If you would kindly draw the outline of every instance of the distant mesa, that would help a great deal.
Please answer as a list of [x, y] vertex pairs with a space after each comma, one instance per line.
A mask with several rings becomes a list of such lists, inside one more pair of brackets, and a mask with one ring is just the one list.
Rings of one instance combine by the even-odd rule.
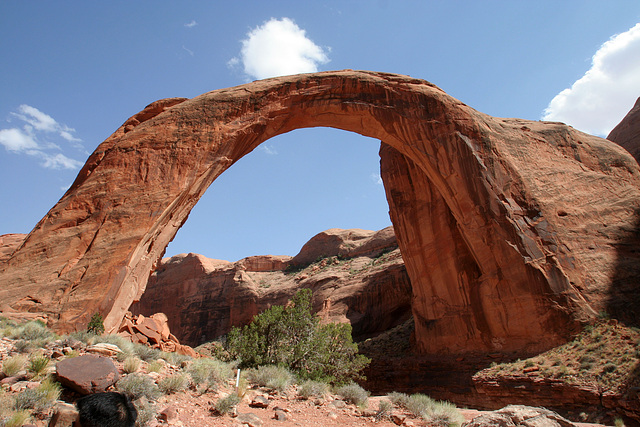
[[[298, 128], [328, 126], [380, 139], [381, 173], [396, 238], [411, 286], [416, 351], [429, 354], [526, 353], [544, 350], [563, 342], [599, 312], [637, 321], [640, 268], [638, 229], [640, 206], [640, 173], [638, 163], [622, 148], [607, 140], [582, 133], [562, 124], [490, 117], [469, 107], [424, 80], [388, 73], [344, 70], [275, 78], [208, 92], [192, 99], [174, 98], [157, 101], [129, 119], [94, 151], [67, 192], [8, 257], [0, 260], [0, 298], [9, 310], [40, 313], [60, 332], [84, 328], [95, 311], [104, 314], [106, 330], [115, 332], [133, 301], [141, 300], [151, 273], [158, 266], [165, 249], [209, 185], [230, 166], [269, 138]], [[308, 253], [321, 253], [321, 246], [336, 247], [330, 236]], [[621, 136], [610, 136], [622, 145]]]

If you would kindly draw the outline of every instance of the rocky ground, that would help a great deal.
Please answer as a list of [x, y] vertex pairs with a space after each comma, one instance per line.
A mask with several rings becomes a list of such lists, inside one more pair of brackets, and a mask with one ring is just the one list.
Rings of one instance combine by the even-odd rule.
[[[233, 412], [223, 415], [218, 414], [214, 408], [219, 400], [236, 391], [233, 378], [228, 378], [208, 392], [194, 384], [169, 393], [165, 393], [149, 402], [142, 398], [135, 402], [139, 409], [141, 425], [154, 426], [279, 426], [283, 427], [294, 426], [414, 426], [437, 425], [427, 423], [407, 410], [396, 405], [384, 413], [379, 412], [380, 402], [390, 399], [385, 396], [370, 397], [366, 406], [357, 407], [336, 394], [327, 394], [306, 399], [300, 398], [298, 386], [293, 385], [280, 392], [250, 384], [240, 389], [244, 391], [244, 396]], [[55, 377], [57, 364], [88, 354], [93, 354], [112, 363], [121, 379], [131, 375], [144, 375], [151, 379], [153, 384], [161, 384], [164, 379], [186, 371], [193, 360], [187, 357], [161, 353], [140, 353], [149, 357], [147, 361], [141, 361], [134, 373], [127, 365], [122, 353], [114, 344], [99, 345], [98, 341], [114, 341], [107, 337], [89, 337], [88, 344], [74, 339], [47, 339], [48, 343], [41, 347], [29, 347], [26, 340], [16, 339], [5, 336], [0, 341], [0, 357], [3, 363], [3, 371], [8, 360], [21, 352], [30, 352], [30, 361], [41, 356], [51, 361], [37, 374], [29, 361], [13, 375], [1, 374], [0, 415], [7, 410], [7, 403], [29, 389], [37, 390], [48, 376]], [[34, 416], [23, 425], [47, 426], [51, 416], [63, 402], [72, 403], [82, 395], [65, 386], [60, 396], [37, 409], [30, 410]], [[476, 425], [485, 425], [484, 417], [505, 417], [504, 414], [466, 409], [459, 409], [466, 422], [477, 419]], [[522, 421], [528, 414], [539, 410], [517, 408], [509, 417]], [[543, 425], [585, 426], [597, 424], [572, 424], [554, 414], [561, 423]], [[121, 382], [105, 386], [106, 390], [119, 390]], [[536, 412], [531, 417], [538, 419], [547, 415]], [[43, 338], [38, 338], [32, 344], [43, 343]], [[89, 381], [95, 386], [99, 381]], [[156, 360], [160, 354], [165, 358]], [[512, 425], [535, 425], [515, 423]]]

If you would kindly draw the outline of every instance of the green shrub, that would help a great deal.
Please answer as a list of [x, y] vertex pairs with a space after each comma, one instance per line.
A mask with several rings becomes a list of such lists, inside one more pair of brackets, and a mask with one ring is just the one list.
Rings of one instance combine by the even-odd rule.
[[48, 366], [49, 366], [50, 360], [47, 356], [41, 355], [35, 355], [30, 358], [27, 368], [27, 371], [31, 373], [35, 376], [40, 376], [45, 373]]
[[225, 415], [235, 408], [241, 399], [237, 394], [232, 393], [227, 396], [223, 398], [218, 400], [215, 405], [216, 412], [221, 415]]
[[344, 385], [336, 389], [336, 393], [341, 396], [344, 400], [357, 406], [362, 408], [366, 408], [368, 403], [368, 399], [369, 393], [356, 383], [352, 383], [350, 384]]
[[285, 390], [293, 382], [293, 376], [290, 371], [286, 368], [279, 366], [267, 365], [269, 366], [260, 366], [257, 368], [249, 370], [247, 374], [248, 376], [248, 380], [252, 383], [281, 392]]
[[408, 397], [406, 408], [416, 416], [424, 419], [428, 425], [445, 426], [459, 426], [464, 422], [464, 418], [455, 406], [448, 402], [436, 401], [424, 394], [415, 394]]
[[329, 392], [329, 386], [327, 383], [316, 381], [311, 380], [307, 380], [301, 384], [298, 390], [299, 396], [305, 399], [312, 397], [321, 397]]
[[290, 303], [286, 307], [274, 306], [255, 316], [252, 322], [242, 328], [232, 328], [227, 337], [226, 348], [230, 357], [241, 360], [241, 367], [245, 368], [266, 365], [286, 366], [300, 378], [318, 380], [338, 384], [346, 383], [350, 380], [360, 378], [361, 372], [371, 360], [359, 354], [357, 344], [353, 343], [350, 324], [334, 324], [320, 325], [318, 317], [311, 313], [311, 291], [306, 288], [297, 292]]
[[154, 400], [159, 397], [160, 393], [158, 387], [152, 379], [144, 374], [135, 373], [126, 376], [122, 378], [117, 382], [116, 387], [119, 391], [128, 393], [132, 396], [134, 400], [144, 397], [150, 400]]
[[123, 369], [125, 373], [129, 374], [135, 372], [139, 369], [141, 361], [139, 358], [130, 356], [124, 360], [123, 365]]
[[192, 357], [185, 355], [179, 354], [175, 352], [161, 352], [160, 357], [168, 363], [174, 366], [179, 366], [186, 362], [191, 361]]
[[206, 358], [202, 358], [194, 361], [186, 371], [191, 375], [193, 382], [197, 385], [203, 385], [204, 389], [203, 392], [214, 388], [220, 383], [232, 377], [233, 375], [233, 365], [229, 363], [224, 362], [214, 359]]
[[27, 360], [26, 356], [20, 355], [17, 355], [6, 358], [3, 362], [2, 365], [2, 372], [7, 376], [13, 376], [23, 369]]
[[51, 331], [47, 329], [45, 324], [40, 321], [31, 321], [22, 325], [13, 331], [12, 339], [21, 339], [29, 341], [38, 341], [51, 339], [55, 336]]
[[183, 390], [188, 386], [189, 382], [187, 375], [180, 373], [174, 374], [160, 380], [158, 384], [158, 388], [165, 394], [170, 394]]
[[107, 335], [102, 335], [98, 338], [94, 337], [93, 344], [102, 343], [106, 343], [110, 344], [115, 345], [125, 354], [130, 355], [135, 352], [135, 345], [130, 341], [126, 338], [116, 334], [105, 334]]
[[37, 413], [44, 413], [51, 407], [60, 396], [61, 390], [61, 386], [57, 383], [49, 379], [45, 379], [38, 387], [32, 389], [28, 388], [16, 395], [14, 403], [14, 409], [18, 411], [30, 409]]
[[87, 332], [96, 335], [102, 335], [105, 330], [102, 316], [97, 312], [92, 315], [92, 316], [87, 326]]

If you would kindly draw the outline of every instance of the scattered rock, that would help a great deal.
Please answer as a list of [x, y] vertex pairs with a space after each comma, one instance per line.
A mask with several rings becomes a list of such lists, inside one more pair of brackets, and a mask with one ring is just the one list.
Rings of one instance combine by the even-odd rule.
[[51, 419], [48, 425], [50, 427], [73, 427], [75, 421], [76, 423], [78, 418], [78, 413], [77, 409], [74, 405], [62, 402], [57, 402], [53, 409], [53, 414]]
[[287, 421], [287, 416], [285, 412], [281, 410], [276, 410], [274, 414], [274, 419], [275, 419], [279, 421]]
[[238, 414], [236, 420], [241, 424], [247, 425], [249, 427], [260, 427], [263, 425], [263, 421], [256, 415], [252, 413], [244, 413], [242, 414]]
[[147, 318], [142, 314], [135, 316], [127, 311], [118, 329], [118, 335], [122, 336], [134, 343], [144, 344], [166, 352], [176, 352], [179, 354], [186, 355], [194, 358], [198, 356], [193, 348], [180, 344], [179, 340], [170, 332], [167, 316], [163, 313], [156, 313]]
[[249, 405], [249, 406], [257, 408], [266, 408], [270, 405], [269, 398], [268, 400], [265, 396], [258, 395], [254, 397]]
[[393, 413], [395, 414], [391, 414], [391, 418], [395, 425], [403, 425], [407, 417], [406, 416], [406, 415], [401, 414], [397, 414]]
[[161, 410], [158, 416], [159, 419], [165, 422], [170, 423], [174, 422], [177, 419], [178, 415], [177, 408], [172, 404]]
[[97, 354], [108, 357], [117, 355], [123, 351], [116, 345], [108, 343], [97, 343], [86, 348], [86, 352]]
[[56, 371], [59, 381], [64, 385], [82, 394], [88, 394], [100, 392], [104, 392], [108, 387], [116, 383], [119, 378], [119, 373], [113, 362], [109, 358], [88, 354], [63, 360], [56, 364]]

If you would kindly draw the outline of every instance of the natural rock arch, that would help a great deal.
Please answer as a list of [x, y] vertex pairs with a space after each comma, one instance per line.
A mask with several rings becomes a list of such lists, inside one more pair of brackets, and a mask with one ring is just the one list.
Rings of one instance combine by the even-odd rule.
[[[13, 309], [45, 312], [54, 326], [63, 331], [84, 326], [93, 312], [103, 312], [107, 329], [114, 330], [132, 301], [143, 293], [150, 271], [208, 186], [229, 166], [271, 137], [297, 128], [324, 126], [351, 131], [381, 140], [381, 170], [393, 222], [413, 288], [417, 347], [424, 352], [454, 353], [470, 351], [536, 351], [565, 340], [579, 320], [587, 319], [603, 307], [613, 287], [617, 259], [616, 244], [627, 237], [640, 197], [640, 176], [636, 162], [623, 150], [605, 140], [586, 135], [561, 124], [494, 118], [473, 110], [427, 82], [401, 75], [346, 70], [269, 79], [207, 93], [192, 99], [174, 98], [155, 102], [131, 118], [94, 151], [69, 190], [0, 267], [0, 298]], [[637, 269], [628, 277], [639, 277]]]

